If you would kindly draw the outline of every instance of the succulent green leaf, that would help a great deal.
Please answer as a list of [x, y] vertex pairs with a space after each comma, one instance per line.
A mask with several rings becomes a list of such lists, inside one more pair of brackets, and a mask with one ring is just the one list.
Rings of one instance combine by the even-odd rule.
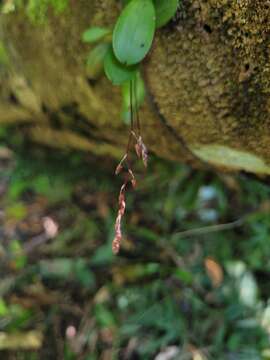
[[155, 9], [152, 0], [132, 0], [124, 9], [118, 19], [113, 32], [113, 48], [115, 55], [120, 62], [126, 65], [131, 65], [139, 63], [147, 54], [152, 44], [155, 28]]
[[133, 0], [122, 0], [123, 5], [125, 6]]
[[158, 28], [164, 26], [175, 14], [177, 10], [177, 8], [179, 4], [179, 0], [154, 0], [155, 7], [156, 11], [156, 27]]
[[87, 73], [89, 77], [94, 79], [95, 78], [100, 75], [103, 69], [104, 63], [104, 61], [106, 54], [110, 48], [110, 45], [106, 43], [101, 43], [96, 46], [89, 54], [87, 58]]
[[96, 42], [103, 39], [106, 36], [110, 34], [111, 30], [107, 28], [99, 27], [94, 27], [87, 29], [82, 35], [82, 41], [84, 42], [91, 43]]
[[125, 65], [120, 63], [116, 58], [113, 52], [112, 48], [111, 48], [106, 55], [105, 59], [104, 64], [105, 73], [109, 80], [115, 85], [119, 85], [134, 78], [139, 67], [135, 65], [131, 66], [127, 66]]

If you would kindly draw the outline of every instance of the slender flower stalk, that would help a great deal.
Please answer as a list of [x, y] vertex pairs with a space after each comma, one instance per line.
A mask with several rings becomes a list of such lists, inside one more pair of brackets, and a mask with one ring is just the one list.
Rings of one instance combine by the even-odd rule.
[[[135, 188], [137, 183], [137, 181], [131, 167], [129, 158], [131, 149], [134, 142], [134, 147], [138, 158], [142, 160], [145, 167], [147, 167], [148, 159], [148, 152], [146, 147], [142, 139], [140, 127], [140, 123], [137, 100], [136, 97], [136, 79], [130, 81], [130, 101], [131, 121], [130, 130], [126, 153], [125, 154], [116, 168], [115, 173], [118, 176], [125, 168], [126, 174], [126, 179], [121, 188], [119, 193], [118, 204], [118, 212], [117, 217], [115, 223], [115, 236], [112, 243], [112, 250], [114, 254], [118, 254], [120, 250], [122, 238], [122, 220], [125, 213], [126, 206], [126, 202], [125, 197], [128, 183], [131, 183], [132, 187]], [[136, 120], [136, 128], [135, 130], [134, 123], [134, 116]]]

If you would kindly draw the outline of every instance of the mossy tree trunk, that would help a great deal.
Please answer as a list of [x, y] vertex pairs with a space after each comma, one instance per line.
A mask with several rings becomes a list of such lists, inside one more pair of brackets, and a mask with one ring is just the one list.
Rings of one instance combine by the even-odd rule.
[[[181, 6], [174, 20], [157, 32], [152, 49], [143, 65], [142, 71], [147, 89], [147, 100], [141, 110], [141, 116], [144, 140], [150, 150], [163, 157], [183, 162], [206, 163], [231, 170], [243, 169], [258, 174], [270, 174], [270, 61], [270, 0], [182, 0]], [[53, 146], [74, 148], [117, 157], [121, 157], [127, 140], [128, 129], [121, 119], [121, 94], [119, 88], [112, 86], [103, 76], [94, 80], [89, 78], [85, 64], [89, 47], [80, 41], [82, 32], [91, 25], [113, 26], [120, 9], [120, 2], [115, 0], [71, 0], [68, 8], [63, 14], [56, 16], [49, 12], [47, 23], [40, 25], [32, 24], [22, 10], [1, 17], [1, 37], [8, 52], [8, 65], [3, 68], [1, 75], [0, 123], [19, 124], [25, 136], [41, 143]]]

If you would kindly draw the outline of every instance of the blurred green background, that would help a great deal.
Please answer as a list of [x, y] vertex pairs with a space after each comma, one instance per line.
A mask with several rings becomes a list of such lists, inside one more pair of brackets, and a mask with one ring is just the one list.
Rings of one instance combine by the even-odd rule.
[[202, 360], [211, 359], [245, 360], [270, 359], [270, 281], [270, 251], [269, 186], [250, 176], [219, 174], [199, 171], [150, 156], [150, 165], [147, 172], [137, 168], [138, 189], [127, 193], [127, 210], [123, 226], [124, 238], [120, 255], [114, 256], [111, 250], [121, 177], [113, 176], [116, 162], [83, 154], [40, 149], [22, 149], [15, 155], [5, 147], [0, 147], [0, 269], [1, 273], [0, 292], [0, 359], [62, 359], [66, 360], [149, 359], [161, 360], [180, 359]]

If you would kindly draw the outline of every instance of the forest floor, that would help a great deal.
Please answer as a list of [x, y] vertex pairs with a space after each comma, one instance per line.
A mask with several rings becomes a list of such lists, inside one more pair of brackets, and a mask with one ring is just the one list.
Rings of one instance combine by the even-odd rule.
[[145, 172], [138, 168], [138, 188], [127, 192], [127, 209], [123, 225], [124, 238], [120, 255], [114, 256], [111, 249], [121, 179], [113, 175], [115, 164], [111, 159], [101, 159], [81, 154], [59, 153], [48, 151], [21, 152], [19, 157], [4, 147], [0, 147], [0, 359], [44, 360], [51, 359], [69, 360], [150, 359], [160, 360], [181, 359], [201, 360], [212, 359], [246, 360], [270, 359], [270, 219], [270, 187], [249, 176], [243, 175], [233, 176], [192, 170], [188, 167], [166, 162], [151, 156], [149, 169]]

